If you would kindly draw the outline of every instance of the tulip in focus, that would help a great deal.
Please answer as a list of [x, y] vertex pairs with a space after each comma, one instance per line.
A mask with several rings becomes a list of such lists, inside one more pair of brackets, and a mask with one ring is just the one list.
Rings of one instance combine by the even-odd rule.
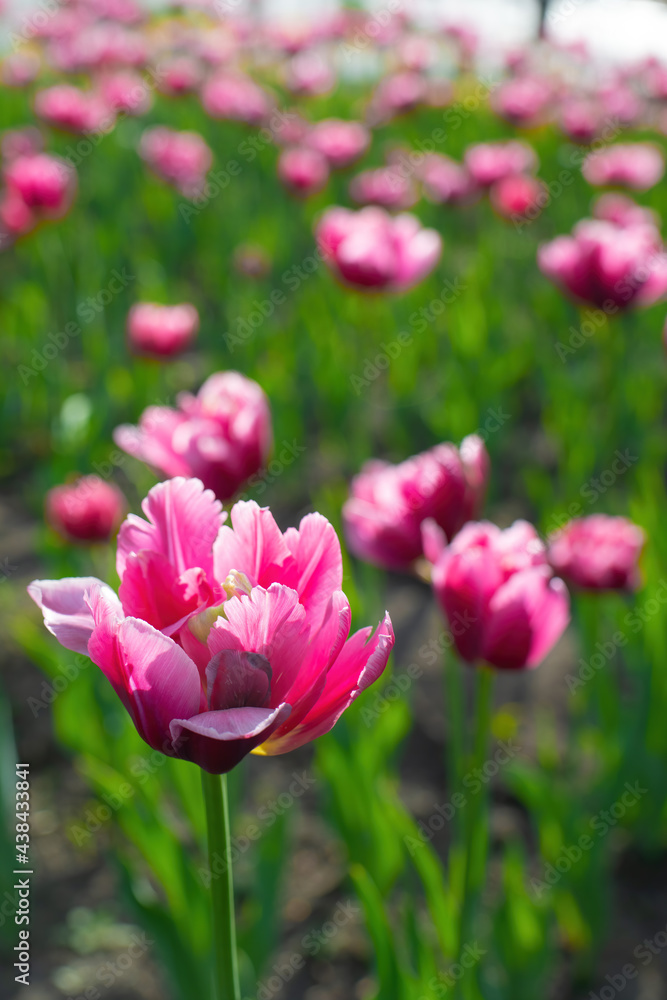
[[121, 582], [119, 596], [95, 577], [32, 582], [27, 591], [43, 612], [45, 625], [64, 647], [89, 656], [110, 681], [145, 743], [164, 754], [191, 761], [212, 774], [228, 773], [250, 751], [269, 756], [290, 751], [329, 731], [346, 708], [383, 672], [395, 639], [388, 614], [374, 631], [366, 627], [348, 638], [351, 619], [349, 603], [342, 590], [341, 549], [333, 527], [318, 513], [307, 514], [298, 528], [281, 533], [269, 510], [249, 501], [234, 505], [229, 528], [220, 503], [198, 480], [177, 478], [152, 488], [142, 506], [146, 519], [131, 514], [120, 529], [116, 565]]
[[374, 204], [392, 210], [402, 210], [412, 207], [418, 200], [418, 192], [414, 184], [409, 177], [405, 177], [396, 167], [388, 166], [372, 170], [364, 171], [352, 179], [349, 189], [351, 198], [356, 202], [363, 205]]
[[195, 132], [187, 131], [176, 131], [164, 126], [154, 126], [144, 131], [140, 141], [139, 150], [140, 155], [152, 170], [187, 197], [196, 196], [204, 184], [207, 172], [211, 168], [213, 160], [212, 152], [202, 136]]
[[403, 292], [417, 284], [431, 272], [439, 260], [442, 249], [441, 237], [434, 229], [423, 229], [417, 217], [406, 213], [393, 217], [380, 208], [371, 206], [356, 212], [336, 206], [325, 212], [316, 228], [316, 237], [319, 248], [331, 270], [348, 285], [369, 290]]
[[272, 444], [271, 416], [266, 396], [258, 384], [235, 371], [212, 374], [202, 386], [196, 397], [184, 392], [177, 397], [177, 409], [163, 406], [151, 406], [144, 411], [137, 426], [124, 425], [115, 429], [114, 438], [117, 445], [129, 454], [145, 462], [166, 477], [195, 476], [222, 501], [230, 500], [247, 481], [264, 467]]
[[569, 621], [569, 597], [563, 581], [553, 577], [547, 560], [545, 547], [532, 526], [524, 521], [518, 521], [505, 531], [488, 522], [472, 522], [466, 525], [443, 551], [433, 568], [432, 582], [437, 599], [449, 621], [457, 650], [467, 663], [487, 663], [499, 669], [523, 669], [537, 666], [549, 652], [563, 633]]
[[296, 147], [282, 151], [278, 161], [278, 175], [283, 184], [295, 194], [301, 197], [307, 197], [323, 190], [329, 179], [329, 168], [327, 160], [321, 153], [307, 147]]
[[481, 438], [472, 434], [462, 442], [460, 449], [449, 443], [444, 443], [395, 465], [376, 460], [366, 463], [351, 485], [351, 494], [343, 508], [343, 523], [349, 549], [359, 558], [391, 570], [409, 570], [423, 553], [422, 524], [430, 518], [434, 526], [429, 529], [429, 540], [435, 537], [430, 549], [451, 539], [467, 520], [479, 515], [486, 490], [489, 472], [488, 454]]
[[132, 349], [138, 353], [165, 357], [180, 353], [193, 342], [199, 327], [199, 316], [195, 307], [187, 303], [172, 306], [145, 302], [133, 305], [128, 315], [127, 326], [128, 339]]
[[640, 191], [648, 190], [657, 184], [663, 176], [665, 168], [664, 156], [657, 146], [646, 143], [633, 143], [631, 144], [618, 144], [592, 152], [586, 158], [582, 166], [582, 173], [589, 183], [596, 186], [618, 186]]
[[101, 479], [95, 475], [88, 475], [78, 479], [75, 483], [57, 486], [49, 491], [46, 498], [46, 517], [51, 526], [69, 540], [85, 542], [97, 542], [108, 541], [119, 525], [127, 506], [124, 496], [116, 486]]
[[664, 252], [659, 232], [651, 223], [622, 227], [607, 221], [585, 219], [576, 224], [572, 236], [560, 236], [538, 249], [538, 264], [543, 273], [575, 299], [613, 313], [626, 308], [651, 305], [660, 300], [667, 292], [667, 256]]
[[553, 570], [570, 585], [584, 590], [635, 590], [640, 584], [638, 561], [646, 540], [643, 530], [626, 518], [596, 514], [572, 520], [549, 538], [548, 557]]
[[526, 217], [532, 219], [536, 218], [548, 201], [548, 193], [543, 183], [530, 174], [509, 175], [494, 183], [489, 190], [489, 198], [494, 209], [500, 216], [509, 220], [520, 219]]
[[464, 164], [475, 183], [481, 187], [487, 187], [507, 176], [534, 170], [538, 164], [537, 156], [531, 146], [520, 141], [513, 140], [505, 142], [482, 143], [469, 146], [464, 155]]
[[345, 121], [338, 119], [327, 119], [319, 122], [311, 129], [305, 139], [305, 144], [316, 150], [326, 157], [332, 169], [339, 169], [348, 166], [360, 158], [366, 151], [370, 144], [370, 135], [368, 130], [362, 123], [354, 121]]

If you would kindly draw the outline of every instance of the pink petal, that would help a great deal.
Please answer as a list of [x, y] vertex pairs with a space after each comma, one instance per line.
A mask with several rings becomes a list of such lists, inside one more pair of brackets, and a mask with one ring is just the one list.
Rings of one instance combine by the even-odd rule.
[[318, 513], [310, 513], [303, 518], [298, 529], [290, 528], [285, 532], [284, 539], [294, 558], [296, 565], [296, 579], [288, 583], [298, 592], [300, 601], [307, 609], [312, 630], [318, 629], [327, 609], [332, 593], [341, 589], [343, 575], [340, 543], [335, 530], [326, 518]]
[[370, 628], [361, 629], [349, 639], [328, 673], [324, 689], [320, 698], [298, 726], [289, 729], [284, 737], [263, 744], [262, 751], [269, 755], [282, 753], [296, 748], [329, 731], [335, 724], [345, 709], [371, 684], [379, 677], [385, 668], [394, 642], [394, 634], [389, 616], [385, 613], [385, 617], [369, 640]]
[[421, 535], [423, 551], [425, 557], [427, 561], [433, 564], [437, 563], [445, 549], [447, 544], [447, 538], [444, 531], [433, 518], [427, 518], [421, 524]]
[[278, 726], [290, 715], [290, 705], [280, 704], [273, 709], [246, 707], [204, 712], [189, 719], [175, 719], [171, 721], [170, 732], [179, 756], [192, 761], [207, 771], [214, 774], [225, 773], [233, 768], [246, 754], [265, 741]]
[[201, 568], [193, 568], [180, 575], [163, 554], [153, 551], [142, 550], [138, 553], [131, 553], [127, 557], [119, 594], [125, 614], [142, 619], [162, 631], [212, 601], [214, 595]]
[[212, 570], [212, 552], [213, 544], [226, 517], [221, 504], [210, 490], [205, 490], [200, 480], [179, 477], [159, 484], [151, 489], [141, 506], [149, 521], [131, 514], [121, 527], [118, 538], [117, 569], [119, 576], [123, 577], [127, 558], [131, 552], [138, 552], [145, 549], [162, 554], [180, 575], [190, 568], [201, 567], [209, 576]]
[[175, 642], [145, 622], [132, 618], [127, 618], [118, 623], [107, 618], [96, 626], [89, 643], [90, 656], [108, 678], [130, 714], [139, 734], [150, 746], [169, 755], [174, 755], [170, 733], [170, 723], [175, 718], [187, 718], [199, 712], [202, 704], [202, 693], [198, 670], [193, 662]]
[[117, 607], [118, 613], [122, 613], [120, 602], [113, 591], [101, 581], [92, 577], [84, 578], [65, 578], [57, 581], [39, 580], [33, 581], [27, 588], [29, 594], [43, 612], [45, 626], [59, 641], [66, 648], [82, 654], [88, 655], [88, 642], [94, 629], [94, 620], [85, 595], [95, 586], [101, 587], [109, 601]]
[[226, 526], [221, 529], [214, 545], [214, 557], [215, 577], [221, 584], [233, 569], [245, 573], [253, 584], [265, 587], [279, 580], [292, 584], [292, 579], [285, 580], [285, 568], [294, 566], [291, 553], [269, 509], [259, 507], [255, 501], [239, 501], [231, 510], [232, 529]]
[[534, 609], [532, 618], [533, 640], [528, 658], [527, 666], [537, 666], [553, 647], [565, 630], [570, 620], [569, 605], [569, 594], [563, 581], [558, 578], [550, 580], [542, 595], [542, 599]]

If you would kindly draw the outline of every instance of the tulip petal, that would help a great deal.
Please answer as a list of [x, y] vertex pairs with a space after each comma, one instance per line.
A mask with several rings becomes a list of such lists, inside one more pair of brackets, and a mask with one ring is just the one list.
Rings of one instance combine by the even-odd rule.
[[180, 757], [190, 760], [210, 773], [219, 774], [228, 772], [247, 754], [267, 739], [276, 728], [290, 715], [290, 705], [283, 703], [272, 709], [247, 707], [205, 712], [188, 719], [173, 719], [170, 728], [171, 736]]
[[45, 626], [65, 648], [88, 656], [88, 643], [95, 625], [93, 615], [86, 599], [87, 593], [94, 587], [101, 588], [109, 601], [117, 607], [118, 615], [122, 614], [120, 602], [111, 588], [95, 577], [67, 578], [55, 581], [41, 580], [33, 581], [27, 588], [29, 595], [43, 612]]
[[296, 579], [288, 584], [298, 592], [300, 601], [307, 610], [312, 631], [319, 627], [327, 610], [332, 593], [341, 589], [343, 573], [340, 543], [335, 530], [328, 520], [319, 513], [310, 513], [303, 518], [298, 529], [290, 528], [285, 532], [284, 539], [294, 558], [296, 565]]
[[261, 753], [268, 755], [280, 754], [298, 747], [329, 731], [335, 724], [345, 710], [361, 693], [381, 675], [386, 666], [394, 641], [394, 634], [389, 615], [387, 614], [369, 639], [371, 628], [360, 629], [349, 639], [328, 673], [322, 695], [296, 728], [289, 727], [285, 735], [276, 739], [271, 738], [261, 746]]
[[222, 583], [233, 569], [245, 573], [253, 585], [266, 587], [279, 580], [292, 586], [292, 578], [286, 579], [285, 569], [293, 564], [291, 553], [269, 509], [260, 507], [255, 501], [240, 501], [232, 507], [231, 516], [233, 529], [227, 526], [222, 527], [213, 545], [215, 578]]
[[141, 618], [160, 630], [167, 629], [201, 607], [210, 603], [214, 595], [201, 568], [193, 568], [180, 575], [162, 553], [145, 550], [135, 553], [130, 553], [127, 557], [119, 595], [126, 615]]
[[549, 652], [564, 632], [570, 620], [569, 605], [569, 594], [563, 581], [558, 578], [552, 578], [544, 591], [542, 600], [538, 603], [533, 613], [532, 619], [533, 639], [528, 658], [527, 665], [531, 667], [539, 664]]
[[169, 755], [174, 755], [169, 727], [173, 718], [187, 718], [199, 712], [202, 705], [202, 694], [199, 673], [194, 663], [177, 644], [147, 623], [135, 618], [127, 618], [117, 623], [108, 617], [97, 625], [89, 642], [89, 655], [108, 678], [131, 716], [139, 734], [150, 746]]
[[117, 565], [118, 574], [122, 579], [128, 555], [146, 549], [163, 554], [180, 575], [193, 567], [201, 567], [208, 575], [212, 570], [212, 546], [226, 517], [221, 504], [210, 490], [205, 490], [200, 480], [177, 477], [153, 487], [141, 505], [148, 521], [131, 513], [121, 527], [118, 538]]

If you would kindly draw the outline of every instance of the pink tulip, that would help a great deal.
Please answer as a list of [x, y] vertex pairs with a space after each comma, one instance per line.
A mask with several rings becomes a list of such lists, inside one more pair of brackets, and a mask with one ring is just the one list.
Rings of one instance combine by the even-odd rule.
[[431, 272], [439, 260], [442, 249], [441, 237], [435, 230], [422, 228], [418, 219], [409, 213], [392, 217], [382, 209], [371, 206], [356, 212], [335, 206], [324, 213], [316, 229], [316, 236], [319, 248], [331, 270], [344, 282], [354, 287], [377, 290], [402, 292], [416, 285]]
[[64, 647], [89, 656], [111, 683], [145, 743], [167, 755], [192, 761], [210, 773], [226, 773], [251, 751], [266, 755], [280, 754], [296, 748], [329, 731], [346, 708], [383, 672], [395, 638], [388, 614], [373, 633], [366, 627], [348, 638], [351, 618], [349, 604], [342, 590], [341, 550], [333, 527], [318, 513], [306, 515], [297, 528], [282, 534], [269, 511], [250, 502], [234, 505], [229, 528], [221, 505], [199, 480], [175, 479], [152, 488], [142, 506], [147, 519], [131, 515], [120, 528], [116, 565], [121, 582], [119, 596], [95, 577], [32, 582], [27, 591], [43, 613], [46, 626]]
[[307, 197], [323, 190], [329, 179], [329, 168], [326, 158], [316, 150], [305, 147], [296, 147], [282, 151], [278, 161], [278, 176], [285, 186], [295, 194], [302, 197]]
[[309, 122], [297, 111], [291, 109], [287, 111], [281, 111], [270, 121], [269, 126], [273, 143], [279, 146], [300, 146], [304, 145], [310, 147], [307, 138], [310, 127]]
[[34, 52], [23, 52], [19, 51], [9, 55], [3, 59], [0, 68], [0, 78], [3, 84], [9, 87], [20, 88], [25, 87], [31, 83], [38, 77], [41, 67], [40, 57]]
[[597, 95], [603, 107], [605, 114], [613, 120], [616, 124], [626, 128], [637, 123], [643, 112], [643, 103], [634, 91], [624, 84], [614, 84], [600, 90]]
[[187, 197], [193, 197], [200, 191], [205, 182], [206, 175], [213, 162], [212, 152], [202, 136], [195, 132], [187, 131], [177, 132], [165, 126], [154, 126], [144, 131], [140, 141], [139, 150], [140, 155], [153, 171], [176, 188]]
[[534, 220], [548, 201], [548, 194], [543, 183], [531, 175], [518, 174], [509, 175], [494, 183], [489, 190], [490, 202], [497, 213], [504, 218], [511, 220], [528, 217]]
[[612, 313], [633, 306], [648, 306], [660, 300], [667, 292], [667, 255], [663, 251], [660, 235], [654, 226], [646, 223], [622, 228], [608, 221], [584, 219], [577, 224], [571, 236], [560, 236], [538, 249], [538, 264], [543, 273], [574, 298]]
[[60, 534], [71, 540], [87, 542], [108, 541], [119, 525], [126, 507], [125, 498], [118, 488], [94, 475], [79, 478], [75, 483], [53, 487], [48, 493], [46, 499], [46, 515], [49, 522]]
[[351, 198], [356, 202], [363, 205], [374, 204], [388, 209], [401, 210], [412, 207], [418, 200], [418, 192], [413, 182], [394, 166], [388, 166], [362, 172], [352, 179], [349, 188]]
[[657, 227], [660, 221], [656, 213], [638, 204], [631, 198], [623, 194], [615, 192], [609, 192], [599, 196], [592, 205], [592, 213], [595, 218], [610, 222], [622, 228], [630, 228], [635, 226], [650, 225]]
[[334, 68], [321, 52], [313, 50], [305, 50], [293, 56], [286, 67], [285, 78], [285, 85], [291, 93], [304, 96], [322, 95], [330, 92], [336, 86], [336, 74]]
[[245, 74], [222, 71], [204, 84], [201, 94], [204, 110], [213, 118], [218, 119], [242, 121], [251, 125], [261, 125], [274, 109], [274, 101], [267, 91], [266, 91]]
[[443, 204], [462, 204], [472, 201], [479, 194], [475, 183], [465, 167], [459, 163], [445, 155], [433, 153], [425, 157], [419, 171], [419, 175], [423, 184], [426, 197], [433, 202]]
[[77, 134], [109, 131], [115, 125], [115, 113], [98, 94], [90, 91], [84, 91], [70, 84], [58, 84], [36, 93], [34, 105], [36, 115], [48, 124], [60, 129]]
[[231, 499], [250, 477], [259, 472], [265, 465], [272, 444], [271, 417], [267, 399], [259, 385], [235, 371], [212, 374], [202, 386], [196, 397], [182, 392], [177, 399], [178, 409], [160, 406], [149, 406], [141, 416], [139, 426], [124, 425], [115, 429], [114, 438], [116, 444], [131, 455], [145, 462], [167, 477], [196, 476], [223, 501]]
[[404, 35], [399, 41], [397, 48], [397, 55], [400, 62], [406, 70], [419, 72], [424, 71], [431, 67], [438, 60], [438, 47], [433, 39], [425, 35], [412, 33]]
[[423, 553], [422, 524], [431, 518], [436, 529], [434, 545], [442, 534], [442, 545], [456, 533], [467, 520], [479, 514], [486, 489], [489, 471], [488, 458], [484, 444], [475, 434], [462, 441], [460, 450], [450, 443], [444, 443], [395, 465], [376, 460], [366, 463], [351, 485], [351, 494], [343, 508], [343, 523], [349, 548], [357, 557], [388, 569], [408, 570]]
[[20, 196], [8, 189], [0, 197], [0, 250], [8, 249], [16, 238], [32, 230], [37, 223], [36, 217]]
[[4, 176], [8, 191], [20, 198], [29, 209], [51, 218], [63, 215], [70, 208], [76, 185], [76, 173], [69, 163], [57, 157], [44, 153], [20, 156], [10, 162], [4, 169]]
[[468, 147], [464, 155], [464, 164], [475, 183], [481, 187], [487, 187], [507, 176], [534, 170], [539, 162], [533, 148], [523, 142], [512, 140], [507, 142], [481, 143]]
[[564, 581], [552, 577], [544, 546], [531, 525], [524, 521], [518, 521], [505, 531], [488, 522], [472, 522], [466, 525], [443, 551], [434, 567], [432, 580], [435, 594], [449, 621], [456, 648], [463, 659], [469, 663], [486, 662], [500, 669], [520, 669], [537, 666], [564, 632], [569, 620], [569, 600]]
[[140, 116], [149, 111], [152, 104], [152, 95], [150, 86], [139, 73], [133, 70], [128, 69], [115, 72], [104, 77], [100, 82], [100, 91], [104, 100], [111, 108], [120, 113], [131, 116]]
[[184, 54], [161, 61], [158, 66], [158, 78], [159, 82], [158, 89], [163, 93], [170, 96], [176, 96], [190, 93], [196, 90], [202, 82], [203, 74], [203, 67], [193, 56]]
[[657, 146], [646, 143], [633, 143], [631, 144], [618, 144], [592, 152], [586, 158], [582, 166], [582, 173], [589, 183], [596, 186], [621, 186], [644, 192], [657, 184], [663, 176], [665, 167], [664, 156]]
[[553, 98], [553, 91], [551, 86], [546, 80], [533, 76], [519, 76], [503, 83], [493, 94], [491, 102], [496, 113], [513, 124], [522, 127], [534, 126], [545, 119], [551, 102]]
[[305, 138], [305, 143], [325, 156], [332, 169], [339, 169], [348, 166], [360, 158], [366, 151], [370, 144], [370, 134], [368, 130], [362, 123], [355, 121], [345, 121], [338, 119], [325, 119], [316, 124]]
[[27, 156], [43, 152], [44, 141], [40, 131], [36, 128], [30, 126], [25, 128], [7, 130], [2, 134], [1, 149], [2, 156], [5, 161], [10, 161], [22, 156]]
[[596, 101], [583, 98], [570, 98], [563, 105], [560, 112], [560, 126], [562, 130], [572, 141], [585, 145], [590, 144], [600, 133], [603, 127], [603, 110]]
[[171, 356], [184, 350], [193, 342], [199, 327], [199, 316], [195, 306], [186, 303], [173, 306], [144, 302], [135, 304], [129, 312], [127, 323], [128, 340], [132, 349], [139, 353], [161, 356]]
[[548, 558], [553, 569], [570, 585], [577, 588], [591, 590], [635, 590], [640, 584], [638, 561], [646, 540], [643, 530], [624, 517], [616, 517], [603, 514], [596, 514], [572, 520], [549, 538]]
[[401, 71], [384, 78], [378, 86], [372, 98], [372, 108], [379, 121], [385, 121], [397, 115], [406, 113], [414, 109], [425, 100], [427, 92], [427, 79], [419, 73], [410, 71]]

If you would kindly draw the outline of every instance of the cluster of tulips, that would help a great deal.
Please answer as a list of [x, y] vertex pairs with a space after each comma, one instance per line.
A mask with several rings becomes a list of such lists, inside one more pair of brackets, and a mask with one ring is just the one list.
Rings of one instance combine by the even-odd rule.
[[[351, 704], [383, 674], [395, 642], [391, 618], [353, 632], [350, 602], [343, 591], [342, 547], [332, 524], [316, 511], [283, 532], [269, 509], [238, 498], [267, 467], [273, 448], [272, 410], [263, 386], [237, 371], [210, 373], [196, 393], [181, 392], [173, 405], [148, 405], [136, 424], [115, 427], [114, 443], [162, 480], [149, 491], [138, 517], [113, 481], [89, 474], [50, 489], [45, 500], [47, 522], [69, 543], [117, 543], [118, 593], [95, 576], [35, 581], [28, 588], [49, 630], [66, 649], [89, 656], [110, 682], [142, 739], [155, 750], [201, 767], [208, 811], [215, 814], [218, 793], [209, 776], [227, 775], [247, 754], [280, 755], [327, 733]], [[29, 88], [36, 124], [3, 133], [0, 249], [8, 249], [43, 223], [64, 217], [77, 195], [77, 169], [72, 159], [45, 152], [53, 129], [87, 142], [111, 132], [123, 118], [147, 116], [157, 93], [172, 102], [188, 94], [211, 120], [245, 123], [275, 152], [275, 171], [288, 193], [299, 199], [325, 195], [333, 173], [355, 170], [372, 148], [377, 129], [419, 107], [442, 108], [445, 122], [459, 79], [467, 79], [479, 43], [472, 32], [449, 23], [427, 34], [401, 13], [374, 16], [356, 10], [291, 28], [216, 14], [216, 3], [199, 3], [207, 16], [148, 18], [135, 0], [67, 0], [48, 18], [26, 23], [23, 42], [1, 65], [2, 81], [11, 88]], [[635, 591], [646, 534], [632, 521], [599, 513], [576, 518], [545, 539], [524, 519], [503, 528], [481, 518], [492, 469], [484, 441], [474, 433], [459, 443], [443, 442], [396, 465], [373, 458], [353, 478], [341, 513], [345, 543], [354, 557], [390, 572], [409, 574], [431, 587], [463, 661], [481, 672], [534, 668], [550, 653], [569, 625], [571, 591]], [[615, 140], [625, 130], [646, 124], [667, 134], [667, 69], [655, 61], [591, 78], [582, 50], [545, 44], [507, 57], [503, 78], [487, 92], [493, 112], [520, 129], [555, 123], [579, 149], [582, 178], [598, 192], [590, 217], [538, 248], [537, 267], [570, 298], [609, 314], [662, 301], [667, 294], [667, 257], [657, 215], [630, 197], [654, 188], [664, 175], [664, 155], [654, 143]], [[314, 223], [312, 241], [343, 296], [356, 292], [400, 295], [427, 279], [442, 258], [443, 237], [410, 212], [421, 199], [464, 212], [485, 198], [498, 216], [511, 222], [534, 218], [549, 202], [536, 151], [525, 138], [469, 144], [458, 161], [438, 150], [436, 133], [430, 142], [387, 151], [384, 164], [348, 175], [349, 206], [324, 204]], [[202, 134], [153, 123], [132, 133], [142, 166], [188, 201], [204, 203], [215, 156]], [[163, 363], [195, 348], [201, 319], [195, 302], [136, 301], [125, 317], [128, 351]], [[308, 105], [337, 87], [349, 62], [362, 67], [370, 55], [380, 56], [386, 71], [371, 93], [360, 119], [309, 118]], [[214, 932], [227, 935], [229, 968], [219, 969], [219, 998], [238, 1000], [230, 915]], [[267, 265], [261, 253], [239, 248], [236, 268], [250, 277], [263, 274]]]

